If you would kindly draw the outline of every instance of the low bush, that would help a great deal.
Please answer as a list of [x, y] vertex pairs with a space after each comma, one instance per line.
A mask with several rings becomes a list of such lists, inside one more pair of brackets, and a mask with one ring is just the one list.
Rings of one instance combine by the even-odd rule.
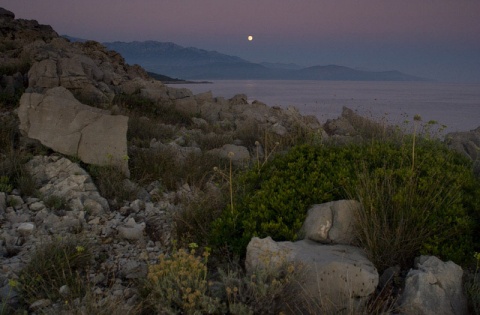
[[[72, 236], [64, 239], [59, 238], [38, 246], [30, 261], [21, 272], [19, 278], [19, 287], [20, 295], [23, 301], [29, 304], [40, 299], [49, 299], [53, 301], [74, 299], [79, 297], [83, 297], [86, 291], [85, 281], [86, 277], [85, 272], [91, 263], [92, 255], [92, 244], [84, 239]], [[68, 286], [68, 297], [61, 295], [59, 289], [64, 285]]]
[[175, 190], [180, 186], [186, 183], [201, 189], [208, 180], [213, 172], [214, 166], [222, 165], [226, 163], [221, 159], [215, 156], [202, 152], [198, 153], [194, 152], [183, 154], [172, 147], [166, 146], [162, 149], [152, 150], [139, 149], [131, 152], [130, 166], [132, 178], [138, 182], [143, 183], [149, 183], [153, 181], [159, 180], [164, 188], [171, 190]]
[[281, 314], [288, 310], [296, 313], [297, 288], [295, 287], [297, 274], [298, 272], [293, 264], [285, 264], [276, 268], [256, 268], [250, 275], [241, 270], [230, 270], [226, 271], [220, 270], [221, 282], [225, 292], [225, 298], [229, 312], [232, 314]]
[[221, 217], [214, 222], [214, 230], [212, 237], [212, 243], [221, 246], [226, 242], [229, 248], [238, 254], [242, 254], [252, 236], [264, 237], [269, 236], [277, 240], [295, 240], [305, 218], [306, 211], [310, 205], [343, 198], [345, 192], [344, 187], [350, 184], [354, 176], [354, 164], [344, 162], [357, 160], [361, 157], [361, 153], [353, 147], [344, 148], [336, 147], [329, 148], [309, 146], [304, 145], [293, 149], [286, 154], [277, 156], [271, 161], [260, 167], [255, 167], [234, 179], [235, 198], [234, 209], [225, 209]]
[[125, 182], [126, 178], [124, 173], [116, 167], [111, 165], [102, 166], [94, 165], [88, 165], [88, 172], [92, 177], [101, 195], [106, 198], [110, 200], [114, 200], [118, 202], [121, 202], [126, 200], [130, 201], [135, 199], [137, 191], [136, 188], [129, 185]]
[[19, 72], [23, 74], [27, 73], [30, 69], [31, 65], [30, 61], [26, 59], [20, 59], [15, 62], [14, 62], [0, 66], [0, 75], [5, 75], [10, 76], [15, 74]]
[[50, 196], [44, 200], [44, 203], [47, 208], [50, 208], [56, 210], [64, 210], [68, 211], [71, 210], [68, 204], [66, 199], [63, 197], [58, 196], [54, 195]]
[[[215, 222], [211, 242], [219, 246], [226, 244], [234, 253], [242, 254], [252, 236], [264, 237], [268, 235], [277, 240], [295, 240], [310, 205], [351, 197], [358, 198], [363, 204], [363, 212], [360, 216], [359, 237], [360, 246], [366, 248], [371, 258], [380, 269], [397, 264], [404, 265], [420, 253], [437, 255], [444, 259], [451, 259], [459, 263], [467, 259], [473, 249], [473, 233], [480, 208], [480, 185], [471, 172], [471, 163], [437, 141], [417, 139], [416, 147], [413, 151], [411, 138], [406, 137], [402, 143], [388, 141], [344, 146], [299, 146], [283, 155], [279, 155], [261, 168], [254, 168], [233, 181], [237, 190], [234, 209], [227, 208]], [[391, 246], [398, 241], [398, 247]], [[382, 262], [386, 256], [391, 258]], [[397, 233], [401, 233], [402, 242]]]
[[211, 226], [213, 221], [218, 218], [222, 211], [225, 207], [227, 202], [225, 195], [220, 188], [206, 187], [205, 191], [199, 191], [193, 196], [189, 196], [181, 200], [182, 210], [177, 211], [174, 216], [176, 238], [180, 245], [195, 243], [199, 244], [201, 246], [208, 246], [208, 239], [211, 232]]
[[[3, 188], [0, 189], [6, 191], [15, 188], [19, 189], [23, 195], [34, 196], [36, 191], [34, 179], [28, 172], [25, 166], [25, 164], [30, 157], [29, 153], [24, 150], [20, 150], [19, 145], [19, 141], [18, 118], [12, 115], [6, 115], [0, 118], [0, 177], [2, 177]], [[35, 153], [37, 148], [32, 148], [32, 153]]]
[[112, 102], [112, 105], [116, 105], [125, 110], [128, 111], [129, 116], [133, 114], [143, 115], [151, 118], [155, 118], [166, 124], [176, 124], [184, 126], [190, 126], [192, 123], [191, 116], [181, 111], [177, 110], [174, 104], [170, 101], [165, 100], [163, 101], [154, 101], [142, 96], [139, 92], [132, 94], [116, 94]]
[[171, 125], [167, 125], [162, 123], [157, 119], [148, 118], [144, 116], [132, 115], [129, 119], [127, 137], [129, 144], [139, 146], [137, 147], [149, 148], [151, 140], [155, 138], [158, 141], [163, 141], [161, 142], [172, 140], [177, 131], [178, 127]]
[[160, 314], [215, 314], [224, 313], [222, 304], [219, 299], [211, 297], [210, 290], [210, 285], [207, 279], [207, 260], [209, 255], [207, 251], [200, 257], [195, 254], [195, 244], [192, 244], [192, 249], [189, 251], [181, 249], [173, 253], [170, 258], [162, 254], [159, 258], [158, 264], [150, 266], [147, 277], [147, 281], [143, 289], [144, 301], [144, 309], [148, 312], [154, 312]]

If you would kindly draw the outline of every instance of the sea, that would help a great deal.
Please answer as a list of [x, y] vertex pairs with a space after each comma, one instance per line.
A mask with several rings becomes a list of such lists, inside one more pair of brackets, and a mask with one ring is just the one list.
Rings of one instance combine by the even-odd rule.
[[210, 83], [194, 84], [168, 84], [173, 87], [189, 89], [195, 94], [211, 91], [214, 97], [230, 98], [237, 94], [246, 94], [249, 102], [260, 101], [270, 106], [278, 106], [283, 107], [294, 106], [304, 115], [315, 115], [322, 124], [329, 119], [337, 118], [341, 113], [344, 106], [352, 109], [364, 116], [393, 125], [406, 126], [418, 114], [423, 123], [436, 122], [438, 126], [442, 126], [443, 132], [466, 131], [473, 130], [480, 126], [480, 84], [448, 83], [435, 82], [337, 81], [272, 80], [215, 80]]

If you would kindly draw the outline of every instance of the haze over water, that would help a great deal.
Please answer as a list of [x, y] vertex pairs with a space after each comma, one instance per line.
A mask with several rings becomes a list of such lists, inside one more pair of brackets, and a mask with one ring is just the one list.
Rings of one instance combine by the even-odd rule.
[[315, 115], [321, 122], [338, 117], [341, 113], [343, 106], [356, 110], [362, 115], [379, 119], [385, 119], [392, 124], [402, 124], [406, 120], [412, 121], [415, 114], [420, 115], [425, 123], [432, 120], [447, 126], [445, 132], [464, 131], [475, 129], [480, 126], [480, 84], [457, 84], [430, 82], [382, 82], [348, 81], [291, 81], [269, 80], [219, 80], [209, 84], [173, 84], [169, 86], [180, 88], [184, 87], [189, 89], [195, 94], [211, 91], [214, 97], [232, 98], [235, 94], [243, 93], [247, 95], [249, 102], [257, 100], [272, 106], [286, 107], [292, 105], [298, 108], [303, 115]]

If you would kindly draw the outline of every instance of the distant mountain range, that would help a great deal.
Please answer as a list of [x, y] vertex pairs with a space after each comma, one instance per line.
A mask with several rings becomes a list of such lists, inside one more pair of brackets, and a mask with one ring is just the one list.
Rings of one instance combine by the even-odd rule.
[[[146, 41], [142, 42], [116, 42], [103, 42], [107, 48], [118, 52], [131, 64], [139, 64], [150, 72], [157, 73], [171, 77], [192, 80], [233, 79], [260, 79], [283, 80], [324, 80], [379, 81], [425, 81], [425, 79], [395, 71], [372, 71], [358, 70], [338, 65], [316, 66], [304, 68], [295, 64], [269, 63], [271, 62], [256, 63], [250, 62], [239, 57], [223, 54], [216, 51], [209, 51], [192, 47], [185, 47], [169, 42]], [[64, 36], [72, 41], [84, 41], [80, 39]]]

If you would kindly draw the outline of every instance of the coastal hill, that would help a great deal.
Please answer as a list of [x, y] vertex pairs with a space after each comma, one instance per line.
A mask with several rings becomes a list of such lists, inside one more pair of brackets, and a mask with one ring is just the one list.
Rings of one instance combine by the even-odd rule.
[[[365, 315], [381, 292], [380, 308], [390, 307], [389, 301], [399, 301], [400, 309], [417, 303], [422, 308], [439, 305], [439, 309], [467, 309], [462, 289], [462, 269], [451, 261], [444, 263], [432, 256], [420, 256], [411, 272], [409, 266], [402, 267], [389, 257], [413, 260], [416, 250], [411, 250], [411, 242], [392, 233], [401, 242], [390, 242], [380, 247], [383, 259], [376, 265], [363, 248], [352, 242], [354, 202], [339, 200], [341, 188], [355, 178], [359, 165], [376, 172], [364, 176], [376, 179], [378, 162], [379, 175], [388, 174], [411, 177], [410, 163], [402, 163], [396, 170], [385, 169], [410, 158], [409, 150], [377, 145], [375, 136], [398, 135], [398, 129], [366, 119], [345, 107], [340, 117], [321, 125], [315, 116], [302, 116], [295, 107], [271, 107], [259, 101], [248, 102], [248, 97], [240, 93], [228, 100], [208, 92], [194, 95], [189, 89], [169, 87], [154, 79], [139, 65], [129, 65], [121, 55], [94, 41], [72, 42], [59, 36], [52, 27], [33, 20], [16, 19], [13, 12], [0, 8], [0, 259], [0, 314], [224, 314], [277, 314], [289, 310], [302, 310], [298, 314], [322, 314], [333, 305], [336, 310], [353, 305]], [[451, 192], [438, 183], [474, 183], [470, 168], [445, 168], [435, 163], [446, 150], [428, 149], [418, 138], [415, 163], [427, 167], [418, 183], [432, 183], [430, 191], [441, 199], [463, 197], [467, 206], [480, 199], [474, 188]], [[449, 135], [450, 146], [478, 161], [479, 132]], [[470, 255], [468, 239], [477, 229], [462, 230], [452, 238], [448, 233], [448, 249], [457, 247]], [[398, 186], [408, 193], [407, 214], [418, 208], [409, 201], [424, 200], [433, 195]], [[436, 215], [421, 220], [438, 231], [448, 224], [456, 228], [454, 220], [438, 221]], [[464, 207], [453, 201], [436, 213], [441, 220], [452, 218], [444, 216]], [[273, 239], [285, 239], [283, 232], [303, 234], [304, 240], [277, 243]], [[466, 206], [455, 216], [460, 223], [468, 222]], [[231, 286], [238, 289], [239, 303], [230, 303]], [[384, 189], [375, 194], [389, 202], [395, 197]], [[384, 235], [383, 225], [374, 225], [373, 236]], [[341, 146], [349, 143], [372, 143], [373, 147]], [[382, 284], [380, 279], [394, 278], [403, 286], [397, 289], [396, 280]], [[302, 312], [306, 300], [317, 308]], [[325, 67], [330, 71], [348, 71], [342, 67]], [[414, 240], [422, 240], [414, 230], [408, 229]], [[425, 314], [437, 314], [437, 310], [426, 309]], [[411, 285], [419, 274], [418, 288]], [[251, 69], [261, 69], [261, 65], [251, 64]], [[458, 161], [447, 156], [440, 161]], [[268, 235], [262, 240], [252, 235]], [[294, 268], [277, 269], [286, 264]], [[271, 262], [268, 270], [261, 265]], [[391, 247], [394, 243], [408, 247]]]
[[122, 42], [121, 41], [103, 43], [107, 48], [118, 52], [125, 58], [128, 63], [140, 65], [149, 71], [175, 77], [192, 80], [205, 79], [259, 79], [282, 80], [328, 80], [359, 81], [425, 81], [425, 79], [395, 71], [371, 71], [359, 70], [337, 65], [318, 66], [303, 68], [294, 64], [260, 63], [254, 63], [237, 57], [224, 54], [214, 51], [209, 51], [192, 47], [185, 47], [169, 42], [146, 41]]

